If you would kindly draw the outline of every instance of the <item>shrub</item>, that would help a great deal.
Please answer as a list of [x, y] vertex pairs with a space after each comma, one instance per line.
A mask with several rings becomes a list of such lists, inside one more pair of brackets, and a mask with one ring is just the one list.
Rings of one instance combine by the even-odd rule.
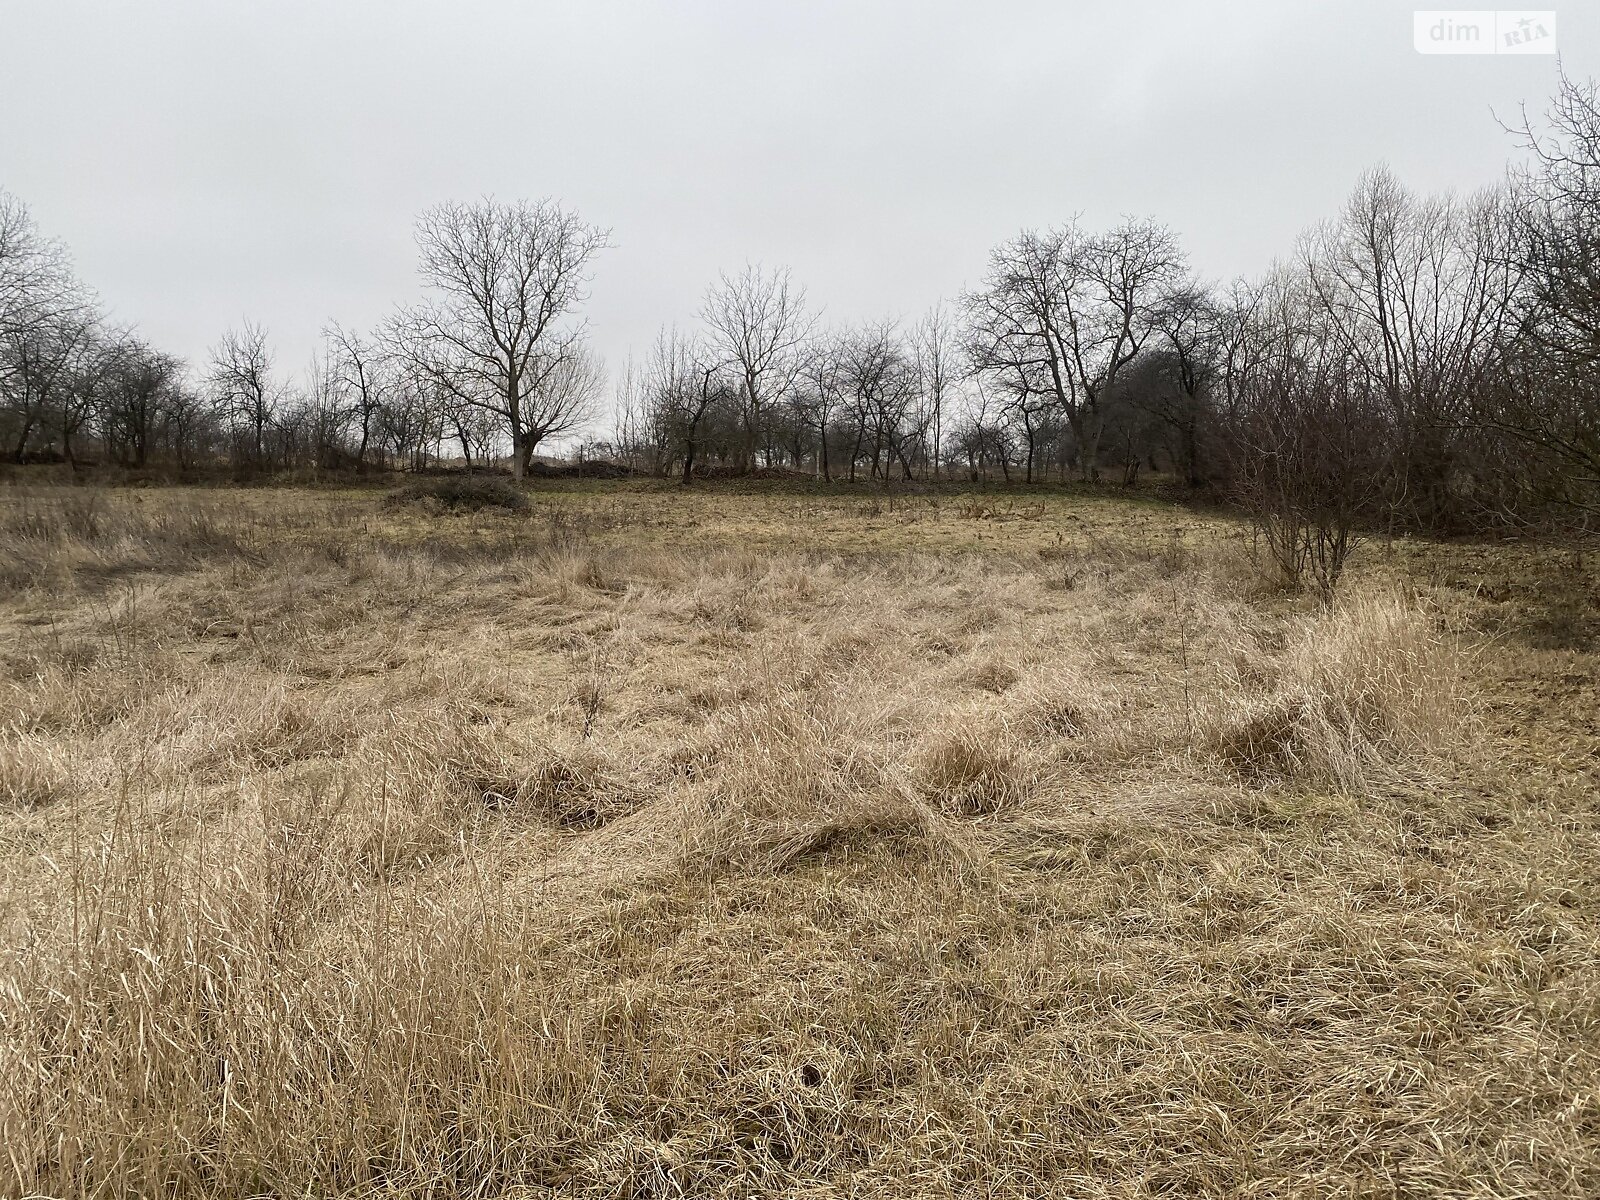
[[525, 513], [532, 507], [527, 496], [509, 481], [495, 477], [460, 475], [415, 481], [391, 493], [387, 502], [392, 505], [421, 503], [441, 512], [458, 513], [497, 509], [514, 513]]

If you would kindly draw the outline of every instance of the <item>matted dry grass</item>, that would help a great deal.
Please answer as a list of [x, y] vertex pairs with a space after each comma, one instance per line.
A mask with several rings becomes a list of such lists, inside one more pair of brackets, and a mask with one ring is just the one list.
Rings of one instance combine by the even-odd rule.
[[[1118, 530], [1100, 501], [1088, 536], [1072, 536], [1065, 503], [1023, 544], [978, 549], [943, 531], [984, 519], [932, 500], [900, 550], [821, 527], [886, 519], [837, 497], [822, 517], [763, 497], [760, 549], [727, 549], [728, 536], [663, 545], [661, 526], [692, 527], [697, 497], [629, 497], [568, 497], [529, 516], [407, 517], [360, 498], [15, 493], [0, 496], [7, 544], [0, 693], [0, 1194], [98, 1195], [1588, 1196], [1600, 1193], [1600, 916], [1592, 652], [1527, 648], [1459, 563], [1393, 550], [1330, 611], [1261, 592], [1226, 538]], [[1558, 683], [1566, 700], [1541, 709], [1538, 690]]]

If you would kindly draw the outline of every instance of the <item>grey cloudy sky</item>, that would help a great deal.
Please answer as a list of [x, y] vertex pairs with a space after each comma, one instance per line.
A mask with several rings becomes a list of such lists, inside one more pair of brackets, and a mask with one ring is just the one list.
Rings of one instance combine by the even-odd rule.
[[[989, 246], [1020, 229], [1080, 214], [1096, 225], [1125, 214], [1154, 215], [1176, 228], [1199, 270], [1216, 278], [1262, 270], [1311, 222], [1333, 213], [1361, 169], [1384, 160], [1415, 187], [1472, 189], [1498, 179], [1514, 146], [1493, 120], [1552, 93], [1558, 60], [1542, 56], [1419, 56], [1412, 47], [1412, 5], [1373, 0], [1133, 3], [754, 0], [423, 1], [419, 0], [0, 0], [0, 185], [28, 202], [42, 226], [71, 245], [84, 278], [155, 343], [199, 360], [225, 327], [247, 316], [267, 325], [286, 367], [305, 364], [327, 319], [368, 326], [417, 293], [410, 226], [417, 211], [442, 198], [555, 196], [614, 232], [587, 310], [596, 343], [614, 368], [631, 348], [642, 353], [662, 322], [688, 322], [715, 272], [751, 261], [788, 265], [831, 320], [914, 314], [978, 279]], [[1600, 3], [1558, 8], [1562, 56], [1570, 74], [1600, 74]]]

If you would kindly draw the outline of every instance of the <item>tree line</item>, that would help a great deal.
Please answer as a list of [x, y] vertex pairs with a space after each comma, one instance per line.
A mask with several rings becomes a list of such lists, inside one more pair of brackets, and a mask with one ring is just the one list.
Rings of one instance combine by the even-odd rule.
[[1198, 279], [1171, 230], [1141, 218], [1096, 231], [1076, 222], [1021, 233], [993, 250], [978, 285], [910, 325], [887, 321], [823, 329], [786, 273], [751, 270], [723, 278], [707, 294], [694, 330], [664, 330], [643, 365], [624, 372], [613, 452], [657, 473], [781, 466], [831, 478], [1135, 479], [1146, 469], [1228, 493], [1257, 511], [1284, 514], [1273, 530], [1295, 571], [1338, 559], [1352, 527], [1374, 524], [1439, 531], [1593, 508], [1600, 477], [1600, 116], [1594, 86], [1565, 80], [1543, 128], [1520, 127], [1532, 164], [1474, 196], [1417, 195], [1382, 167], [1363, 174], [1336, 217], [1314, 228], [1265, 276], [1217, 285]]
[[66, 248], [42, 234], [21, 201], [0, 191], [0, 448], [11, 462], [110, 462], [135, 469], [158, 463], [186, 469], [225, 465], [243, 476], [302, 468], [424, 467], [449, 452], [470, 466], [486, 466], [507, 452], [519, 476], [546, 442], [580, 428], [594, 417], [605, 376], [575, 315], [585, 296], [588, 267], [608, 236], [552, 202], [441, 204], [422, 214], [416, 231], [426, 296], [368, 332], [330, 322], [310, 364], [297, 374], [283, 369], [264, 328], [248, 320], [224, 333], [203, 363], [189, 364], [149, 344], [134, 329], [111, 322], [92, 291], [75, 276]]
[[[584, 450], [688, 482], [708, 472], [801, 471], [828, 480], [1111, 478], [1131, 483], [1145, 470], [1224, 492], [1272, 520], [1271, 537], [1288, 570], [1336, 570], [1350, 529], [1373, 522], [1439, 531], [1593, 508], [1600, 469], [1600, 111], [1594, 84], [1564, 79], [1544, 121], [1514, 130], [1532, 154], [1498, 186], [1470, 196], [1415, 194], [1382, 167], [1364, 174], [1340, 210], [1261, 278], [1215, 284], [1197, 277], [1172, 230], [1145, 218], [1094, 230], [1077, 221], [1020, 234], [994, 249], [976, 286], [916, 319], [828, 325], [787, 271], [753, 266], [722, 276], [705, 292], [692, 328], [665, 328], [642, 361], [625, 363], [612, 388], [614, 427]], [[592, 267], [610, 236], [555, 202], [440, 204], [421, 215], [416, 230], [423, 298], [365, 332], [330, 323], [314, 361], [299, 374], [283, 370], [263, 329], [248, 322], [222, 335], [204, 363], [186, 364], [108, 320], [59, 244], [43, 236], [19, 201], [0, 193], [0, 449], [9, 459], [228, 467], [244, 475], [296, 468], [423, 467], [443, 459], [525, 473], [554, 441], [594, 431], [607, 380], [580, 318]]]

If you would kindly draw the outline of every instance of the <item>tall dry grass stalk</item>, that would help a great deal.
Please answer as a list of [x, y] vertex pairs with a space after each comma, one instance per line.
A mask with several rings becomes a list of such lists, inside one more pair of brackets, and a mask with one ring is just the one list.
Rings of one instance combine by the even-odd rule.
[[1298, 621], [1286, 632], [1287, 646], [1275, 655], [1253, 645], [1244, 649], [1229, 684], [1206, 718], [1202, 743], [1232, 768], [1251, 778], [1275, 774], [1330, 782], [1352, 793], [1367, 789], [1371, 771], [1413, 762], [1433, 751], [1461, 745], [1470, 724], [1464, 653], [1440, 631], [1434, 618], [1395, 588], [1368, 589], [1345, 593], [1330, 607]]

